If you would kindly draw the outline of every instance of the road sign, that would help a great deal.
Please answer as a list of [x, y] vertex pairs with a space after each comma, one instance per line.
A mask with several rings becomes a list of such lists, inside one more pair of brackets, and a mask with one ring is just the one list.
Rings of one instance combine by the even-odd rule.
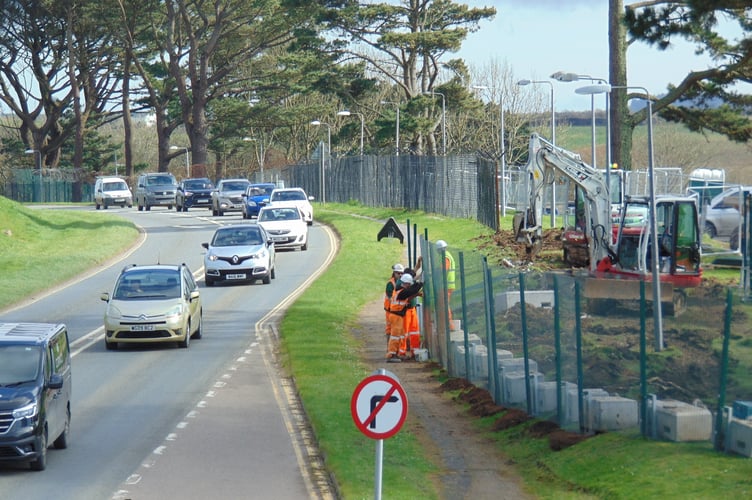
[[351, 399], [351, 412], [356, 425], [361, 432], [373, 439], [385, 439], [391, 437], [398, 432], [406, 419], [408, 408], [408, 400], [404, 390], [397, 379], [383, 374], [377, 374], [365, 378], [356, 388]]

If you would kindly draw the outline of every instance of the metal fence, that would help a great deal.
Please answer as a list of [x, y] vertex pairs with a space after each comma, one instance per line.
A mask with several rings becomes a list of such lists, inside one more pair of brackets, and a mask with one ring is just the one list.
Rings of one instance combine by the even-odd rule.
[[53, 202], [93, 202], [93, 183], [89, 182], [82, 171], [71, 169], [42, 169], [40, 176], [40, 171], [35, 169], [10, 169], [7, 177], [0, 180], [0, 193], [7, 198], [23, 203], [32, 202], [48, 203]]
[[[720, 450], [752, 456], [752, 344], [749, 333], [752, 303], [743, 288], [706, 287], [684, 290], [686, 305], [678, 315], [663, 315], [664, 346], [656, 346], [650, 305], [642, 282], [642, 300], [610, 302], [608, 309], [594, 308], [584, 293], [586, 277], [562, 273], [521, 273], [489, 264], [484, 256], [450, 247], [443, 251], [421, 237], [418, 243], [423, 260], [424, 295], [421, 314], [424, 343], [432, 360], [441, 364], [451, 377], [460, 377], [488, 390], [498, 405], [520, 409], [533, 416], [552, 421], [565, 429], [583, 433], [624, 431], [651, 438], [673, 441], [704, 441]], [[453, 254], [456, 270], [454, 291], [444, 265], [447, 252]]]

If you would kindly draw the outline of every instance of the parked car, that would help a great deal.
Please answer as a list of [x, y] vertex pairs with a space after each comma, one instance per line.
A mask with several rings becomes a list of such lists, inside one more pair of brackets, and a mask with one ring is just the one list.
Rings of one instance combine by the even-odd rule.
[[105, 343], [107, 349], [113, 350], [123, 343], [146, 343], [177, 342], [180, 347], [188, 348], [191, 338], [198, 339], [202, 338], [202, 307], [199, 289], [190, 270], [185, 264], [175, 265], [159, 265], [133, 266], [124, 268], [119, 275], [111, 293], [103, 293], [100, 298], [107, 303], [104, 315]]
[[225, 226], [218, 228], [213, 235], [211, 242], [201, 244], [207, 251], [204, 257], [205, 277], [206, 286], [212, 286], [218, 282], [253, 282], [260, 279], [264, 284], [268, 284], [276, 277], [275, 272], [276, 255], [274, 243], [261, 225], [255, 223]]
[[135, 195], [135, 202], [139, 211], [145, 210], [149, 211], [152, 206], [165, 206], [170, 210], [175, 203], [175, 199], [177, 186], [177, 182], [175, 178], [171, 173], [164, 172], [162, 173], [146, 173], [139, 175]]
[[752, 186], [735, 186], [724, 191], [712, 199], [709, 205], [705, 206], [703, 211], [704, 223], [704, 233], [708, 235], [712, 238], [723, 237], [731, 237], [734, 233], [738, 233], [741, 221], [741, 213], [739, 209], [744, 197], [744, 193], [752, 193]]
[[279, 188], [273, 190], [270, 196], [270, 203], [279, 206], [296, 206], [301, 210], [304, 219], [308, 225], [312, 225], [313, 221], [313, 208], [310, 202], [314, 200], [314, 197], [306, 195], [305, 191], [301, 188]]
[[242, 212], [243, 212], [243, 218], [248, 219], [254, 217], [258, 217], [260, 209], [264, 206], [269, 203], [271, 192], [275, 189], [276, 185], [272, 183], [263, 183], [259, 184], [250, 184], [243, 196], [244, 200]]
[[308, 249], [308, 225], [303, 219], [302, 213], [299, 208], [293, 206], [289, 207], [270, 205], [261, 209], [258, 216], [258, 224], [262, 226], [268, 233], [277, 249], [286, 248], [299, 248], [302, 252]]
[[106, 177], [102, 176], [97, 178], [95, 182], [94, 195], [95, 206], [98, 211], [101, 208], [107, 209], [110, 206], [114, 206], [118, 205], [122, 208], [127, 206], [132, 208], [133, 202], [133, 198], [132, 193], [125, 180], [119, 177]]
[[246, 179], [239, 178], [235, 179], [224, 179], [219, 181], [216, 187], [212, 192], [212, 214], [215, 216], [223, 216], [225, 212], [235, 211], [238, 212], [242, 211], [244, 200], [243, 195], [251, 182]]
[[62, 324], [30, 323], [0, 323], [0, 462], [27, 462], [32, 470], [45, 470], [47, 463], [47, 449], [51, 442], [57, 450], [67, 448], [70, 428], [72, 383], [71, 357], [66, 326]]
[[186, 211], [190, 208], [196, 207], [211, 208], [212, 204], [212, 199], [211, 194], [215, 186], [209, 178], [189, 178], [181, 181], [177, 186], [175, 206], [177, 211]]

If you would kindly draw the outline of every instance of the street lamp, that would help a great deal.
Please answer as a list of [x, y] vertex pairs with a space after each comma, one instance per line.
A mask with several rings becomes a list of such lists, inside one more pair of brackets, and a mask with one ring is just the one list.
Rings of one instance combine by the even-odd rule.
[[[583, 75], [559, 71], [551, 75], [552, 78], [561, 82], [570, 82], [582, 80], [589, 80], [593, 83], [606, 83], [606, 79], [596, 78], [589, 75]], [[592, 166], [597, 169], [596, 154], [596, 120], [594, 99], [595, 94], [591, 94], [591, 148]], [[606, 177], [610, 168], [610, 156], [608, 152], [610, 149], [610, 121], [608, 118], [609, 103], [608, 94], [606, 94], [606, 107], [607, 125], [606, 134], [607, 154], [609, 157], [607, 158]]]
[[189, 148], [185, 147], [178, 146], [172, 145], [174, 146], [170, 146], [170, 150], [184, 150], [185, 156], [186, 174], [187, 178], [190, 178], [190, 172], [189, 155], [188, 157], [189, 152]]
[[644, 92], [644, 97], [640, 97], [647, 102], [648, 165], [649, 179], [650, 230], [651, 246], [651, 254], [653, 306], [656, 349], [658, 351], [663, 350], [663, 334], [661, 297], [660, 293], [659, 260], [657, 233], [657, 211], [655, 195], [654, 158], [652, 115], [652, 100], [647, 89], [639, 86], [615, 86], [606, 83], [586, 86], [576, 89], [575, 93], [586, 95], [600, 93], [609, 93], [614, 89], [634, 89]]
[[[533, 81], [526, 79], [524, 79], [517, 82], [518, 85], [525, 86], [531, 84], [546, 84], [550, 86], [551, 90], [551, 97], [550, 101], [551, 105], [551, 141], [554, 146], [556, 146], [556, 140], [555, 109], [555, 100], [554, 87], [551, 81], [537, 80]], [[555, 226], [556, 199], [555, 192], [555, 181], [552, 185], [552, 190], [551, 215], [550, 219], [551, 227]]]
[[265, 152], [263, 140], [259, 140], [253, 137], [244, 137], [243, 141], [249, 142], [253, 141], [259, 143], [259, 154], [258, 158], [260, 174], [262, 184], [264, 181], [264, 174]]
[[[328, 156], [329, 168], [331, 171], [331, 127], [329, 124], [322, 122], [318, 120], [315, 120], [309, 123], [315, 126], [322, 126], [322, 125], [327, 127], [327, 152]], [[325, 183], [324, 156], [322, 153], [321, 168], [321, 180], [321, 198], [323, 204], [326, 200], [325, 195]]]
[[351, 112], [348, 110], [342, 110], [337, 113], [338, 116], [349, 116], [355, 114], [359, 116], [361, 121], [360, 142], [360, 155], [363, 156], [364, 152], [364, 117], [361, 113], [355, 112]]
[[400, 146], [400, 104], [396, 102], [385, 101], [381, 101], [381, 104], [391, 104], [395, 105], [396, 109], [396, 126], [395, 147], [396, 151], [395, 152], [395, 156], [399, 156]]
[[39, 202], [43, 202], [43, 192], [42, 175], [41, 154], [40, 150], [32, 149], [25, 150], [25, 154], [36, 154], [36, 166], [38, 171], [39, 179]]
[[446, 101], [445, 96], [442, 92], [429, 91], [427, 92], [423, 92], [424, 95], [440, 95], [442, 98], [442, 141], [443, 155], [446, 156], [447, 145], [446, 143], [447, 139], [446, 134]]
[[[504, 99], [503, 88], [500, 92], [499, 102], [500, 118], [500, 129], [499, 133], [500, 145], [501, 180], [501, 194], [500, 198], [501, 210], [501, 214], [504, 218], [506, 215], [506, 159], [505, 161], [506, 152], [504, 130]], [[489, 90], [489, 86], [473, 85], [473, 89], [484, 90]]]

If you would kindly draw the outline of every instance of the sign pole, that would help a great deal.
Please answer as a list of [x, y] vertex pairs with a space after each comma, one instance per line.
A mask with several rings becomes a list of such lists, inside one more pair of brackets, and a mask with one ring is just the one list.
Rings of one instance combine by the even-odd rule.
[[383, 465], [383, 454], [384, 440], [379, 438], [376, 442], [375, 472], [374, 491], [374, 500], [381, 500], [382, 496], [382, 487]]

